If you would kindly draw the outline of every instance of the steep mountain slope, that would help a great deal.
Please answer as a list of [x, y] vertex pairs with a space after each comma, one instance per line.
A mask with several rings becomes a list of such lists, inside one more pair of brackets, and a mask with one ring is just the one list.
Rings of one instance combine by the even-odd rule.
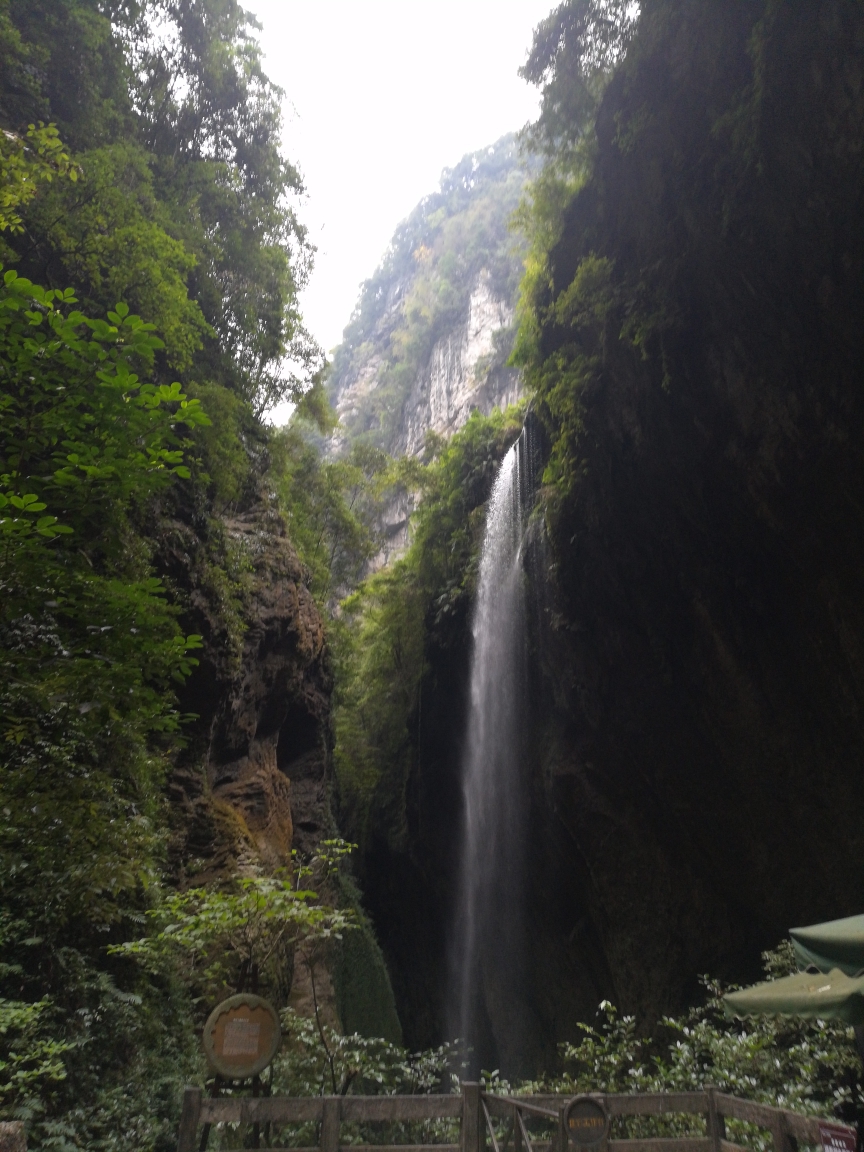
[[522, 245], [507, 225], [524, 189], [526, 172], [518, 157], [515, 139], [511, 134], [484, 150], [464, 157], [456, 167], [443, 173], [439, 191], [425, 198], [396, 232], [381, 266], [363, 288], [355, 313], [335, 354], [327, 391], [341, 422], [336, 445], [359, 441], [376, 445], [394, 455], [417, 455], [422, 451], [427, 430], [448, 436], [462, 426], [474, 408], [486, 413], [517, 399], [520, 389], [519, 374], [505, 363], [512, 347], [512, 325], [522, 265]]

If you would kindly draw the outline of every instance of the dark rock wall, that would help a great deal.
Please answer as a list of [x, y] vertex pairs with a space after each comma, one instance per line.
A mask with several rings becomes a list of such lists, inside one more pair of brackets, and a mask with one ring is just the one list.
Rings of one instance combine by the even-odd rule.
[[[620, 330], [653, 309], [658, 325], [636, 354], [623, 337], [609, 341], [607, 359], [582, 393], [581, 477], [551, 520], [557, 614], [545, 634], [543, 797], [590, 871], [585, 893], [620, 1006], [648, 1018], [685, 1002], [700, 971], [744, 979], [758, 974], [758, 950], [774, 945], [791, 925], [861, 911], [864, 888], [864, 492], [862, 396], [864, 353], [864, 18], [859, 4], [775, 4], [752, 4], [651, 4], [640, 48], [609, 89], [600, 114], [595, 176], [567, 211], [563, 236], [551, 259], [556, 294], [589, 254], [610, 260]], [[546, 357], [565, 350], [566, 334], [549, 323], [542, 334]], [[624, 124], [637, 125], [634, 138], [621, 143]]]
[[[537, 534], [530, 577], [536, 611], [528, 681], [533, 719], [525, 770], [531, 793], [527, 947], [530, 977], [522, 1005], [502, 1004], [482, 1043], [485, 1067], [497, 1067], [513, 1012], [528, 1013], [534, 1029], [517, 1072], [553, 1062], [555, 1047], [607, 995], [644, 1025], [696, 997], [700, 972], [746, 980], [759, 975], [759, 950], [775, 945], [792, 925], [860, 912], [864, 906], [864, 71], [864, 16], [858, 3], [645, 2], [646, 22], [640, 45], [611, 85], [600, 113], [595, 174], [570, 207], [553, 257], [550, 301], [567, 287], [585, 256], [605, 257], [612, 270], [611, 321], [597, 343], [547, 324], [542, 335], [544, 357], [595, 356], [579, 399], [578, 479], [564, 500], [549, 502], [548, 531]], [[447, 646], [431, 642], [408, 802], [409, 844], [372, 846], [364, 880], [410, 1043], [440, 1040], [446, 977], [446, 929], [455, 884], [468, 619], [456, 623]], [[632, 318], [645, 323], [642, 344], [623, 337]], [[563, 418], [552, 405], [544, 410], [553, 437]]]
[[[189, 509], [162, 524], [159, 534], [161, 567], [183, 608], [185, 630], [203, 635], [200, 665], [185, 686], [181, 707], [198, 717], [186, 727], [188, 744], [168, 784], [173, 821], [169, 863], [179, 885], [218, 883], [254, 869], [270, 872], [291, 866], [293, 848], [306, 860], [320, 849], [322, 840], [339, 834], [331, 809], [331, 699], [333, 685], [323, 621], [307, 585], [307, 575], [286, 534], [282, 517], [262, 502], [244, 513], [220, 522], [197, 517]], [[295, 965], [290, 1004], [300, 1014], [311, 1014], [316, 1003], [328, 1025], [400, 1043], [402, 1034], [387, 970], [350, 875], [322, 888], [324, 900], [357, 911], [359, 928], [344, 935], [317, 964], [315, 1000], [307, 967]]]

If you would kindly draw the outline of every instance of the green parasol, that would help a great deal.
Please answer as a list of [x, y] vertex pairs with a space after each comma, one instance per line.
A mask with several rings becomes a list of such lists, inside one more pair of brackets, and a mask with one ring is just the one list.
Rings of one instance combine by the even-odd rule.
[[792, 1015], [797, 1017], [840, 1020], [852, 1025], [864, 1025], [864, 977], [851, 977], [835, 967], [828, 973], [801, 972], [776, 980], [761, 983], [724, 996], [724, 1008], [729, 1016], [743, 1016], [759, 1014]]
[[864, 972], [864, 915], [857, 915], [802, 928], [790, 929], [790, 935], [800, 968], [814, 966], [825, 973], [837, 967], [848, 976], [856, 976]]

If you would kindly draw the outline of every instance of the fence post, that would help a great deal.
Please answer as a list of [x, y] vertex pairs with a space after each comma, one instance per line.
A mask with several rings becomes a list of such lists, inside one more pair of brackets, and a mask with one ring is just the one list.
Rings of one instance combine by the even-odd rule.
[[775, 1113], [771, 1126], [771, 1131], [775, 1152], [795, 1152], [797, 1143], [789, 1134], [785, 1115], [778, 1109]]
[[483, 1142], [483, 1132], [480, 1121], [480, 1109], [481, 1099], [480, 1084], [476, 1082], [461, 1082], [462, 1094], [461, 1152], [482, 1152]]
[[709, 1086], [707, 1090], [708, 1102], [708, 1111], [706, 1117], [706, 1133], [712, 1144], [712, 1152], [720, 1152], [721, 1143], [725, 1138], [725, 1119], [718, 1111], [715, 1096], [715, 1088]]
[[341, 1115], [341, 1097], [324, 1097], [323, 1104], [320, 1147], [322, 1152], [338, 1152], [339, 1144], [339, 1134]]
[[182, 1110], [178, 1139], [177, 1152], [194, 1152], [195, 1136], [201, 1110], [202, 1088], [194, 1086], [187, 1086], [184, 1091]]

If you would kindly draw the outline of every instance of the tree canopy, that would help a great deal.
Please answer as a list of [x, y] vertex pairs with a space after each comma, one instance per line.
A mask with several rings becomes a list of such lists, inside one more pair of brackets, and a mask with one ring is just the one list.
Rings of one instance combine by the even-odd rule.
[[323, 357], [302, 324], [296, 297], [309, 275], [313, 251], [297, 211], [303, 188], [300, 173], [281, 153], [281, 92], [263, 74], [255, 20], [234, 0], [157, 0], [135, 4], [4, 0], [0, 7], [0, 44], [5, 60], [0, 86], [0, 128], [24, 139], [30, 124], [53, 123], [68, 150], [77, 182], [57, 181], [21, 212], [20, 229], [5, 238], [7, 260], [33, 281], [53, 288], [73, 283], [85, 307], [98, 312], [124, 299], [134, 311], [147, 315], [167, 344], [161, 370], [187, 381], [204, 378], [231, 389], [261, 413], [281, 399], [302, 392]]

